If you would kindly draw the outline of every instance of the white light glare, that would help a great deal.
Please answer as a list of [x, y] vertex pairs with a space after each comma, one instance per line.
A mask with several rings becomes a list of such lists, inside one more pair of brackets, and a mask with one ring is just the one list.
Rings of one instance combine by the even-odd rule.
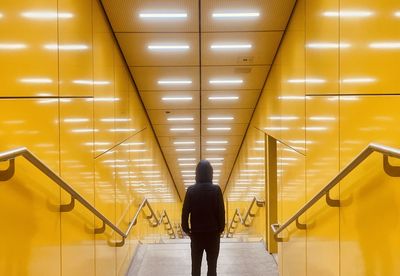
[[400, 17], [400, 11], [396, 11], [398, 12], [394, 12], [396, 13], [394, 14], [396, 17]]
[[243, 82], [243, 80], [239, 79], [235, 79], [231, 80], [210, 80], [209, 83], [212, 84], [242, 84]]
[[109, 81], [100, 81], [84, 80], [73, 80], [74, 85], [75, 84], [88, 85], [106, 85], [112, 83]]
[[48, 12], [23, 12], [21, 15], [26, 18], [35, 19], [52, 19], [61, 18], [65, 19], [68, 18], [72, 18], [74, 15], [71, 13], [66, 13]]
[[139, 16], [141, 18], [187, 18], [187, 13], [140, 13]]
[[333, 11], [328, 11], [323, 13], [323, 15], [327, 17], [342, 17], [353, 18], [368, 17], [373, 15], [374, 13], [370, 11], [339, 11], [341, 12]]
[[67, 118], [63, 120], [65, 121], [63, 122], [68, 123], [76, 123], [85, 122], [89, 122], [89, 119], [87, 118]]
[[178, 158], [178, 161], [194, 161], [197, 159], [195, 158]]
[[226, 13], [213, 13], [212, 16], [214, 18], [250, 18], [259, 17], [261, 13], [257, 12], [234, 12], [228, 13], [228, 12]]
[[190, 80], [160, 80], [159, 79], [158, 84], [165, 85], [175, 85], [173, 84], [181, 85], [192, 84], [192, 81]]
[[210, 131], [228, 131], [232, 129], [229, 127], [208, 127], [207, 130]]
[[194, 99], [191, 97], [162, 97], [162, 100], [165, 101], [188, 101]]
[[185, 50], [190, 49], [190, 46], [188, 45], [148, 45], [148, 49], [151, 50]]
[[214, 44], [209, 47], [212, 49], [251, 49], [252, 47], [252, 45], [250, 44]]
[[371, 83], [376, 81], [376, 79], [372, 78], [351, 78], [347, 79], [343, 79], [342, 82], [343, 83]]
[[235, 118], [231, 116], [226, 116], [228, 117], [208, 117], [208, 120], [212, 121], [212, 120], [216, 121], [214, 120], [232, 120]]
[[207, 98], [210, 100], [237, 100], [240, 98], [237, 96], [211, 96]]
[[183, 152], [194, 151], [197, 149], [193, 148], [180, 148], [175, 150], [178, 152]]
[[24, 78], [20, 80], [23, 83], [41, 84], [48, 84], [53, 82], [54, 81], [48, 78]]
[[15, 50], [24, 49], [28, 47], [24, 44], [18, 43], [0, 43], [0, 50]]
[[348, 43], [310, 43], [306, 46], [309, 48], [316, 49], [335, 49], [342, 48], [340, 49], [347, 48], [351, 47], [352, 46]]
[[228, 144], [228, 141], [206, 141], [206, 144]]
[[195, 119], [192, 117], [170, 117], [166, 119], [169, 121], [192, 121]]
[[194, 128], [170, 128], [171, 131], [194, 131]]
[[175, 145], [192, 145], [196, 143], [193, 141], [177, 141], [172, 143]]
[[373, 49], [400, 49], [400, 42], [380, 42], [378, 43], [373, 43], [369, 44], [369, 47]]

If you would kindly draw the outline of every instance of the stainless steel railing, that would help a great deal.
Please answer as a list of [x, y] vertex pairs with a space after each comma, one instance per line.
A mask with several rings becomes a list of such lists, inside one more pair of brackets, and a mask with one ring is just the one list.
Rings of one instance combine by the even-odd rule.
[[393, 176], [400, 176], [399, 170], [395, 170], [389, 163], [388, 157], [400, 158], [400, 149], [390, 147], [374, 143], [371, 143], [362, 151], [346, 166], [342, 170], [322, 189], [311, 199], [292, 216], [281, 225], [277, 224], [272, 224], [271, 228], [274, 233], [274, 237], [276, 241], [281, 242], [284, 240], [280, 237], [278, 235], [292, 223], [296, 221], [296, 227], [299, 229], [307, 229], [307, 225], [299, 222], [299, 217], [302, 215], [320, 199], [324, 196], [326, 196], [326, 201], [329, 206], [334, 207], [340, 207], [340, 201], [331, 198], [329, 194], [330, 190], [335, 187], [338, 183], [374, 152], [377, 152], [383, 154], [383, 162], [384, 170], [388, 175]]
[[[239, 222], [246, 227], [250, 227], [252, 222], [248, 223], [247, 222], [249, 217], [254, 217], [255, 215], [254, 213], [250, 213], [255, 203], [258, 207], [262, 207], [265, 205], [265, 201], [257, 199], [258, 198], [254, 197], [247, 211], [243, 217], [240, 213], [240, 209], [236, 208], [234, 214], [227, 230], [226, 236], [227, 238], [232, 237], [235, 229], [236, 229]], [[235, 220], [237, 216], [238, 220]]]
[[[60, 212], [67, 212], [72, 211], [75, 205], [75, 199], [90, 211], [99, 219], [102, 221], [102, 227], [93, 229], [95, 234], [99, 234], [104, 233], [107, 225], [120, 236], [121, 236], [122, 240], [117, 242], [111, 243], [109, 242], [110, 245], [120, 247], [124, 245], [125, 241], [133, 227], [136, 225], [139, 214], [147, 206], [150, 212], [149, 216], [145, 217], [151, 221], [151, 226], [156, 227], [162, 224], [166, 225], [169, 236], [175, 238], [175, 234], [171, 223], [166, 211], [164, 209], [159, 219], [146, 198], [142, 201], [139, 207], [125, 232], [113, 223], [69, 185], [60, 177], [37, 157], [25, 147], [22, 147], [7, 151], [0, 152], [0, 162], [10, 161], [9, 168], [3, 171], [0, 171], [0, 181], [6, 181], [13, 177], [15, 170], [15, 158], [19, 157], [23, 157], [52, 180], [65, 191], [70, 194], [71, 198], [70, 204], [60, 205]], [[166, 221], [164, 223], [164, 217]]]

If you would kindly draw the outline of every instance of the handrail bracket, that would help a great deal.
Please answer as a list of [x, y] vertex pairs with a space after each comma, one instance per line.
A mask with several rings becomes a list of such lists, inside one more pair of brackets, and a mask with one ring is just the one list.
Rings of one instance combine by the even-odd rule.
[[334, 199], [332, 199], [330, 195], [330, 191], [329, 190], [326, 194], [326, 200], [327, 204], [331, 207], [340, 207], [341, 205], [341, 204], [340, 200]]
[[392, 177], [400, 177], [400, 166], [394, 166], [390, 164], [389, 160], [389, 156], [387, 155], [383, 155], [383, 166], [385, 173]]
[[59, 211], [62, 212], [69, 212], [73, 210], [75, 206], [75, 201], [74, 197], [71, 196], [71, 200], [70, 203], [66, 204], [64, 204], [60, 205]]
[[94, 230], [94, 234], [101, 234], [105, 232], [106, 226], [105, 222], [103, 220], [102, 222], [102, 226], [98, 228], [95, 228]]
[[301, 230], [306, 230], [307, 228], [307, 224], [303, 223], [301, 223], [299, 222], [299, 218], [297, 218], [296, 221], [296, 227]]
[[15, 171], [15, 159], [10, 159], [9, 162], [9, 167], [5, 170], [0, 170], [0, 181], [7, 181], [11, 179], [14, 175]]

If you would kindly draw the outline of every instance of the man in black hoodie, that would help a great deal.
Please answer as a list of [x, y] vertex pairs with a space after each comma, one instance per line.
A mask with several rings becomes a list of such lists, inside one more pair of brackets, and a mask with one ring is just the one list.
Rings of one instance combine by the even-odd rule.
[[[183, 205], [182, 216], [182, 230], [189, 235], [191, 239], [192, 275], [193, 276], [200, 276], [202, 258], [204, 250], [206, 250], [208, 267], [208, 276], [216, 276], [217, 261], [219, 252], [220, 242], [220, 234], [224, 231], [225, 223], [225, 213], [223, 197], [220, 187], [212, 184], [213, 173], [213, 169], [210, 163], [206, 160], [201, 160], [196, 167], [196, 183], [188, 188]], [[188, 221], [190, 214], [190, 228]]]

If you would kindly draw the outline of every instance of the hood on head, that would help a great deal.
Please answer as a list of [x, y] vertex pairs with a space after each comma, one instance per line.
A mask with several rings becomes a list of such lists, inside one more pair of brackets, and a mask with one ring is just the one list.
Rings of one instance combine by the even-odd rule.
[[212, 182], [213, 174], [213, 169], [209, 161], [205, 160], [201, 160], [198, 164], [196, 168], [196, 183], [203, 183]]

